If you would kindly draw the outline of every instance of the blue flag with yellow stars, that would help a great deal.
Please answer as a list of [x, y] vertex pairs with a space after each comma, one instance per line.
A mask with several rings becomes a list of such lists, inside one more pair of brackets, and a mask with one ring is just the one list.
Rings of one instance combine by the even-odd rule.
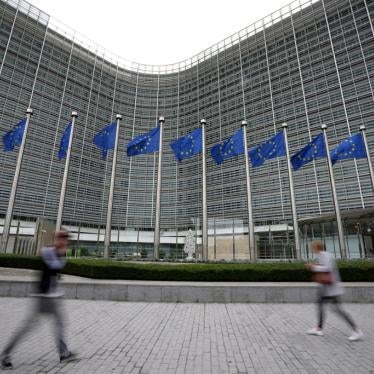
[[367, 158], [367, 156], [364, 141], [360, 132], [349, 137], [339, 144], [335, 149], [330, 152], [331, 160], [333, 166], [337, 161], [345, 159], [358, 158]]
[[326, 149], [325, 144], [324, 137], [323, 133], [321, 133], [317, 136], [297, 153], [291, 157], [291, 162], [294, 170], [297, 170], [306, 164], [317, 158], [322, 158], [326, 157]]
[[257, 167], [263, 165], [266, 160], [286, 155], [285, 141], [284, 137], [284, 133], [285, 132], [281, 131], [275, 135], [262, 144], [255, 147], [249, 150], [248, 154], [251, 160], [252, 167]]
[[69, 144], [70, 136], [71, 132], [72, 122], [70, 121], [67, 126], [64, 132], [60, 142], [60, 146], [59, 150], [58, 155], [59, 160], [66, 158], [68, 147], [69, 149]]
[[136, 137], [127, 145], [127, 154], [129, 157], [138, 155], [142, 154], [153, 153], [159, 150], [160, 142], [160, 129], [161, 128], [157, 127], [147, 133]]
[[26, 124], [26, 119], [22, 119], [15, 127], [7, 132], [3, 137], [4, 151], [13, 151], [15, 147], [21, 145], [23, 138], [25, 128]]
[[239, 129], [234, 135], [223, 142], [219, 144], [214, 145], [211, 150], [211, 155], [217, 164], [222, 164], [224, 160], [244, 153], [244, 147], [243, 130]]
[[180, 161], [202, 152], [202, 128], [199, 128], [186, 135], [178, 139], [170, 144], [173, 151], [177, 160]]
[[118, 123], [114, 122], [110, 124], [109, 124], [105, 127], [98, 133], [94, 136], [93, 142], [101, 151], [103, 160], [106, 160], [108, 151], [110, 149], [114, 149], [115, 145], [116, 132], [117, 128], [117, 124]]

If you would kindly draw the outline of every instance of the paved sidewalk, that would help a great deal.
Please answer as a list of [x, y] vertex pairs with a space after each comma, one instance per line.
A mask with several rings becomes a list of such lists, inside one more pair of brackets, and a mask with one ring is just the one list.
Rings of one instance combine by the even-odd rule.
[[[363, 342], [348, 342], [347, 337], [349, 330], [332, 312], [328, 314], [326, 334], [323, 338], [307, 336], [304, 331], [315, 324], [315, 307], [310, 304], [213, 304], [147, 303], [78, 300], [63, 300], [68, 319], [68, 341], [73, 349], [79, 352], [81, 360], [75, 363], [59, 364], [57, 355], [55, 351], [51, 324], [46, 323], [29, 335], [14, 352], [14, 373], [93, 373], [97, 374], [118, 373], [168, 374], [173, 373], [213, 374], [228, 373], [298, 373], [350, 373], [374, 373], [374, 304], [349, 304], [345, 306], [367, 333]], [[18, 298], [0, 298], [0, 346], [2, 347], [31, 307], [32, 299]]]

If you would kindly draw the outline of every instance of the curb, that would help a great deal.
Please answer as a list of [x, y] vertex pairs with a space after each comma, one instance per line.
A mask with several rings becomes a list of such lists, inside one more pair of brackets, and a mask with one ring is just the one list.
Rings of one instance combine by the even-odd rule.
[[[192, 303], [313, 303], [316, 298], [316, 285], [307, 283], [303, 284], [282, 283], [278, 284], [237, 284], [233, 283], [227, 284], [188, 284], [167, 282], [163, 284], [159, 282], [155, 283], [145, 281], [133, 283], [124, 281], [119, 283], [100, 281], [99, 283], [91, 282], [63, 282], [62, 285], [65, 292], [64, 299], [128, 301], [135, 302], [169, 302]], [[344, 301], [350, 303], [374, 303], [374, 284], [359, 284], [351, 283], [345, 285]], [[36, 282], [13, 280], [0, 280], [0, 297], [26, 297], [35, 291]]]

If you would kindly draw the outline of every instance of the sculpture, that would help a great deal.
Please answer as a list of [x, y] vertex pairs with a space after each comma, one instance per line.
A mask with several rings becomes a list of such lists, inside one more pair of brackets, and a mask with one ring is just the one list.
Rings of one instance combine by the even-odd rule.
[[193, 255], [195, 254], [196, 250], [195, 240], [194, 235], [191, 229], [189, 229], [185, 238], [184, 249], [184, 251], [187, 255], [187, 260], [192, 260], [194, 259]]

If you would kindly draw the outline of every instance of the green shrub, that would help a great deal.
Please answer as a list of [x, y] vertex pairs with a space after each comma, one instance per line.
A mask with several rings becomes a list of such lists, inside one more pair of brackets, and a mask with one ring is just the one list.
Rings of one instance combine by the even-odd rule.
[[80, 256], [87, 257], [92, 255], [88, 249], [84, 247], [79, 248], [77, 249], [78, 251], [78, 255]]
[[22, 268], [38, 270], [42, 269], [42, 262], [40, 257], [34, 256], [13, 255], [13, 254], [7, 255], [9, 254], [0, 254], [0, 266], [3, 267]]
[[142, 248], [140, 254], [142, 259], [143, 259], [147, 258], [148, 254], [147, 250], [144, 248]]
[[[311, 280], [311, 275], [305, 268], [303, 263], [299, 262], [289, 263], [213, 263], [205, 264], [201, 263], [183, 264], [149, 263], [145, 264], [122, 261], [98, 259], [69, 259], [63, 273], [74, 275], [99, 279], [157, 280], [164, 281], [187, 281], [234, 282], [306, 282]], [[340, 261], [338, 263], [343, 281], [350, 282], [374, 282], [374, 261]], [[36, 257], [0, 254], [0, 266], [34, 269], [41, 269], [41, 259]]]

